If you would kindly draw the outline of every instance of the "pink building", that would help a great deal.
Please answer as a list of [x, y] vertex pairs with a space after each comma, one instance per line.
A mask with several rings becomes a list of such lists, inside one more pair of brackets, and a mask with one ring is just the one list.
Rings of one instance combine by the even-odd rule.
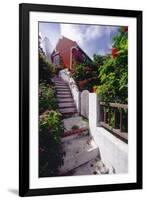
[[54, 65], [58, 68], [68, 68], [69, 70], [73, 70], [74, 63], [81, 63], [86, 59], [90, 61], [90, 62], [92, 61], [89, 57], [79, 46], [76, 42], [69, 39], [63, 36], [58, 42], [55, 49], [52, 54], [52, 61]]

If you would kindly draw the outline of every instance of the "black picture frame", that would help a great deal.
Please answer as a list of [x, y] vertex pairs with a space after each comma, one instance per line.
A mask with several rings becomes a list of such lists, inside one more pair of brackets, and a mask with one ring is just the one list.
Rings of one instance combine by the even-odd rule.
[[[20, 4], [19, 7], [19, 67], [20, 65], [19, 72], [19, 132], [20, 130], [19, 139], [19, 195], [22, 196], [48, 195], [78, 193], [98, 192], [105, 191], [128, 190], [138, 189], [142, 189], [142, 11], [125, 10], [96, 8], [78, 7], [64, 6], [52, 5], [30, 4]], [[137, 182], [133, 183], [114, 184], [82, 186], [66, 187], [56, 188], [30, 189], [29, 180], [29, 125], [30, 127], [29, 120], [29, 63], [29, 11], [49, 12], [60, 13], [66, 13], [95, 15], [112, 16], [117, 16], [132, 17], [136, 18], [137, 24], [136, 30], [137, 32], [137, 97], [136, 95], [137, 103], [137, 165]]]

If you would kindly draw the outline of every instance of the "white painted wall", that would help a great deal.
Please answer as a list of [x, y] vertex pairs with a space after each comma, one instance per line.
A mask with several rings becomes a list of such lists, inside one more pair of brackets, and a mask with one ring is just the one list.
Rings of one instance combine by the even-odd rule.
[[115, 169], [116, 173], [127, 173], [128, 169], [128, 145], [119, 139], [114, 136], [109, 132], [102, 127], [99, 127], [98, 120], [99, 122], [99, 108], [97, 95], [94, 93], [90, 93], [89, 96], [89, 122], [90, 132], [91, 134], [94, 138], [99, 148], [103, 162], [111, 169], [112, 167]]

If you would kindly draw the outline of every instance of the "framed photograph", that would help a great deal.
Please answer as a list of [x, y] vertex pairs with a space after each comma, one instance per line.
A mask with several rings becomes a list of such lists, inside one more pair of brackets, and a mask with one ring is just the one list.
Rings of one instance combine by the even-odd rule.
[[20, 94], [19, 115], [20, 119], [19, 124], [20, 129], [19, 142], [19, 196], [48, 195], [123, 190], [142, 189], [142, 11], [79, 7], [51, 5], [27, 4], [19, 4], [19, 37], [20, 46], [19, 50], [20, 70]]

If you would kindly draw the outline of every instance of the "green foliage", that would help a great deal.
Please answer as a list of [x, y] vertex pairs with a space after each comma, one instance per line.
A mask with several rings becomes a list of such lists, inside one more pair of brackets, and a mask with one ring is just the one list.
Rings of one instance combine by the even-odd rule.
[[47, 61], [43, 55], [39, 54], [39, 112], [40, 116], [39, 121], [39, 177], [56, 176], [58, 175], [58, 169], [63, 163], [63, 157], [64, 153], [62, 152], [61, 143], [61, 136], [64, 130], [63, 131], [63, 126], [61, 120], [61, 115], [57, 110], [58, 107], [55, 93], [55, 89], [51, 80], [51, 79], [54, 75], [56, 72], [54, 66]]
[[46, 57], [43, 57], [40, 53], [39, 55], [39, 80], [40, 82], [44, 82], [44, 81], [48, 83], [51, 83], [51, 79], [55, 73], [55, 67], [44, 58]]
[[41, 113], [48, 109], [49, 110], [53, 109], [57, 109], [57, 101], [55, 97], [55, 91], [52, 86], [49, 85], [44, 83], [40, 83], [39, 86], [39, 109], [40, 113]]
[[63, 157], [64, 153], [62, 152], [61, 145], [61, 136], [63, 133], [63, 127], [61, 121], [61, 115], [59, 112], [55, 111], [52, 110], [52, 111], [47, 112], [40, 117], [39, 124], [39, 176], [42, 177], [53, 176], [57, 176], [58, 174], [58, 169], [63, 163]]
[[105, 60], [103, 64], [99, 69], [99, 74], [100, 84], [98, 87], [97, 92], [101, 97], [102, 100], [107, 102], [111, 102], [128, 103], [128, 33], [123, 31], [122, 28], [119, 32], [113, 39], [114, 42], [113, 47], [118, 49], [117, 56], [113, 58], [112, 56], [108, 56]]
[[[73, 78], [74, 78], [78, 85], [80, 90], [84, 90], [86, 89], [90, 91], [91, 91], [94, 85], [97, 84], [98, 80], [98, 71], [96, 66], [95, 66], [93, 62], [87, 59], [86, 58], [83, 62], [83, 63], [78, 64], [74, 65], [74, 70], [72, 74]], [[83, 85], [81, 88], [80, 84], [80, 82], [82, 86]]]
[[93, 62], [95, 66], [100, 67], [102, 65], [103, 65], [105, 58], [105, 56], [98, 55], [94, 54], [93, 57]]
[[121, 53], [125, 51], [127, 55], [128, 51], [128, 32], [126, 32], [122, 29], [124, 28], [122, 26], [119, 30], [119, 33], [113, 37], [114, 45], [114, 47], [118, 49], [120, 52], [121, 50]]
[[84, 80], [85, 76], [84, 71], [84, 65], [80, 64], [79, 64], [75, 66], [75, 70], [73, 74], [74, 79], [77, 81]]
[[58, 174], [58, 167], [62, 165], [63, 163], [63, 154], [60, 142], [62, 133], [63, 133], [63, 126], [61, 120], [61, 115], [57, 110], [58, 106], [57, 105], [57, 101], [55, 97], [55, 91], [53, 87], [53, 86], [44, 83], [40, 83], [39, 88], [39, 110], [40, 114], [43, 113], [40, 117], [39, 124], [39, 176], [42, 177], [53, 176], [57, 176]]

